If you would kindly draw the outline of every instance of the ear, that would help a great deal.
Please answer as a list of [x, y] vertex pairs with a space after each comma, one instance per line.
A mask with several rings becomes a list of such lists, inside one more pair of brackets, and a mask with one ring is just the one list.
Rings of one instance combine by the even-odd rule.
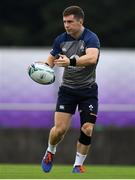
[[81, 19], [79, 20], [81, 25], [83, 24], [83, 19]]

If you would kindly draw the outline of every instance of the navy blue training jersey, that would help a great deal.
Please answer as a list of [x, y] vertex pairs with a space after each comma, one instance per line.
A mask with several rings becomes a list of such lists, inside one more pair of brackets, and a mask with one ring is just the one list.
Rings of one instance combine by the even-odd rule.
[[[97, 35], [88, 29], [86, 28], [84, 28], [84, 30], [80, 37], [77, 39], [75, 39], [68, 34], [66, 32], [56, 37], [55, 41], [54, 39], [53, 47], [52, 51], [49, 53], [54, 56], [55, 56], [58, 54], [63, 54], [67, 56], [69, 58], [73, 55], [78, 55], [79, 57], [86, 54], [85, 53], [87, 48], [96, 48], [100, 49], [100, 43], [98, 38]], [[91, 65], [87, 66], [79, 67], [77, 66], [73, 67], [71, 66], [65, 67], [63, 75], [63, 80], [62, 85], [65, 86], [72, 88], [83, 88], [90, 87], [95, 81], [96, 75], [95, 68], [96, 70], [96, 65]]]

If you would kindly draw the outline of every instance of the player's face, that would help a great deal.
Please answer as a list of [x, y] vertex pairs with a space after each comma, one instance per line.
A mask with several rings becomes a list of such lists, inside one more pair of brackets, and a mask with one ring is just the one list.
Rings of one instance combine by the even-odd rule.
[[64, 16], [63, 19], [64, 27], [67, 33], [74, 37], [75, 37], [79, 36], [82, 30], [83, 20], [82, 19], [78, 19], [73, 16], [75, 15], [71, 15], [67, 16]]

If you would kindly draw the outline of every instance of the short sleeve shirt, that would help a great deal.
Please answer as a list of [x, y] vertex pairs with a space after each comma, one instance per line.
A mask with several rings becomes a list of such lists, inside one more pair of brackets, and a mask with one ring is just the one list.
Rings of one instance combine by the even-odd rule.
[[[75, 39], [68, 34], [66, 32], [56, 37], [53, 44], [53, 48], [50, 53], [52, 56], [56, 56], [58, 54], [63, 54], [67, 56], [69, 58], [73, 55], [78, 55], [79, 57], [86, 54], [85, 53], [87, 48], [95, 48], [100, 49], [100, 43], [98, 38], [96, 34], [89, 30], [90, 29], [85, 28], [83, 32], [79, 38], [77, 39]], [[96, 65], [90, 65], [85, 67], [71, 66], [65, 67], [63, 75], [63, 78], [62, 85], [65, 86], [72, 88], [82, 88], [89, 87], [95, 82], [96, 76]]]

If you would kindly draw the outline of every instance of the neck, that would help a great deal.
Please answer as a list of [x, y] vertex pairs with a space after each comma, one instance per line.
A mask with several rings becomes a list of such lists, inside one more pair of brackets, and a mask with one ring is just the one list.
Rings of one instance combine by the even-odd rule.
[[76, 33], [71, 35], [73, 38], [78, 39], [80, 37], [84, 30], [84, 27], [82, 25], [82, 29], [81, 27], [80, 31], [76, 32]]

